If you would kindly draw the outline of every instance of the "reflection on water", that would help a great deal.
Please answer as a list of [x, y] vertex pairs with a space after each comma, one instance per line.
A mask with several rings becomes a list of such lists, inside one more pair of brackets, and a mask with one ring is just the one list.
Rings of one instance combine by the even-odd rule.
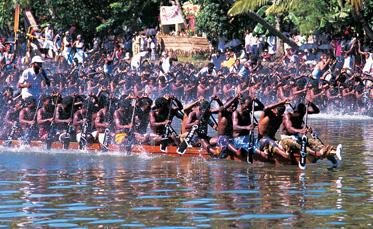
[[373, 182], [372, 156], [373, 122], [369, 120], [321, 120], [311, 119], [311, 125], [317, 130], [324, 141], [332, 144], [343, 143], [345, 149], [344, 162], [339, 170], [328, 170], [326, 161], [308, 167], [304, 174], [293, 166], [274, 166], [270, 164], [256, 163], [252, 166], [242, 163], [227, 161], [206, 160], [202, 158], [191, 158], [156, 156], [139, 156], [93, 155], [85, 153], [35, 152], [4, 150], [0, 153], [0, 227], [97, 227], [101, 225], [105, 227], [178, 227], [182, 228], [235, 227], [245, 228], [270, 227], [277, 225], [281, 227], [332, 227], [336, 226], [355, 227], [370, 227], [372, 222]]

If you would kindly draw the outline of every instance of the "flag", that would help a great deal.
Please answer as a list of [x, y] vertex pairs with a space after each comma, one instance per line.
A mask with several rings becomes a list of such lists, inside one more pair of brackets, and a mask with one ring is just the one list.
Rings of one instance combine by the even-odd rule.
[[19, 27], [19, 17], [20, 11], [20, 7], [17, 3], [15, 10], [14, 23], [14, 33], [17, 34]]

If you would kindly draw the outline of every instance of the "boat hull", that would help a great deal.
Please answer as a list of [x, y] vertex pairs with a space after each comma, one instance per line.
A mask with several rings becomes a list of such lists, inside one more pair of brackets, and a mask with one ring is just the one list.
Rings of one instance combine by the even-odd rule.
[[[177, 146], [168, 146], [165, 152], [160, 151], [160, 146], [146, 145], [132, 145], [130, 152], [126, 152], [125, 147], [121, 147], [118, 145], [110, 144], [108, 148], [108, 152], [119, 152], [135, 154], [147, 153], [151, 154], [168, 155], [168, 156], [199, 157], [211, 158], [210, 154], [205, 150], [199, 147], [188, 147], [183, 155], [177, 154]], [[254, 161], [268, 162], [278, 164], [292, 164], [296, 165], [300, 157], [300, 153], [294, 153], [292, 160], [287, 160], [282, 158], [274, 157], [270, 159], [264, 158], [256, 154], [254, 156]], [[1, 145], [13, 148], [18, 148], [24, 146], [23, 142], [18, 140], [14, 140], [10, 141], [0, 140], [0, 145]], [[98, 143], [87, 144], [86, 151], [91, 152], [101, 152], [101, 145]], [[35, 148], [46, 149], [46, 143], [42, 141], [32, 141], [28, 146]], [[59, 142], [53, 142], [51, 146], [51, 150], [63, 150], [63, 144]], [[79, 144], [76, 142], [71, 142], [69, 145], [69, 150], [79, 150]], [[230, 160], [241, 161], [246, 161], [246, 156], [239, 158], [229, 155], [226, 159]], [[307, 162], [312, 163], [316, 162], [315, 158], [311, 157], [307, 157]]]

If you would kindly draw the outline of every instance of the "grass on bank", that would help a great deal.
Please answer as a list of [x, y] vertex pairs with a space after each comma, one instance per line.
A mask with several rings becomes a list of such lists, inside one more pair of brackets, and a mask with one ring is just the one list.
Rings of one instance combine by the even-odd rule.
[[196, 66], [197, 67], [202, 67], [206, 65], [209, 61], [208, 57], [200, 55], [195, 55], [191, 56], [178, 56], [178, 62], [183, 63], [190, 63]]

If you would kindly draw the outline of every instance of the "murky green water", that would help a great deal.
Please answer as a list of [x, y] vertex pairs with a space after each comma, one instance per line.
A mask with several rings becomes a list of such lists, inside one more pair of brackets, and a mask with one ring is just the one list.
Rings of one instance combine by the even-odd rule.
[[52, 227], [95, 228], [100, 226], [108, 228], [117, 227], [225, 228], [232, 227], [246, 228], [281, 227], [372, 227], [373, 217], [373, 120], [320, 120], [312, 119], [311, 123], [325, 141], [332, 144], [343, 143], [345, 149], [344, 160], [340, 169], [328, 171], [326, 162], [309, 165], [304, 174], [293, 166], [274, 166], [270, 164], [257, 163], [252, 166], [242, 163], [227, 161], [206, 160], [201, 158], [178, 158], [162, 156], [141, 156], [93, 155], [75, 152], [69, 153], [55, 152], [49, 153], [7, 150], [0, 151], [0, 227], [16, 227], [33, 228]]

